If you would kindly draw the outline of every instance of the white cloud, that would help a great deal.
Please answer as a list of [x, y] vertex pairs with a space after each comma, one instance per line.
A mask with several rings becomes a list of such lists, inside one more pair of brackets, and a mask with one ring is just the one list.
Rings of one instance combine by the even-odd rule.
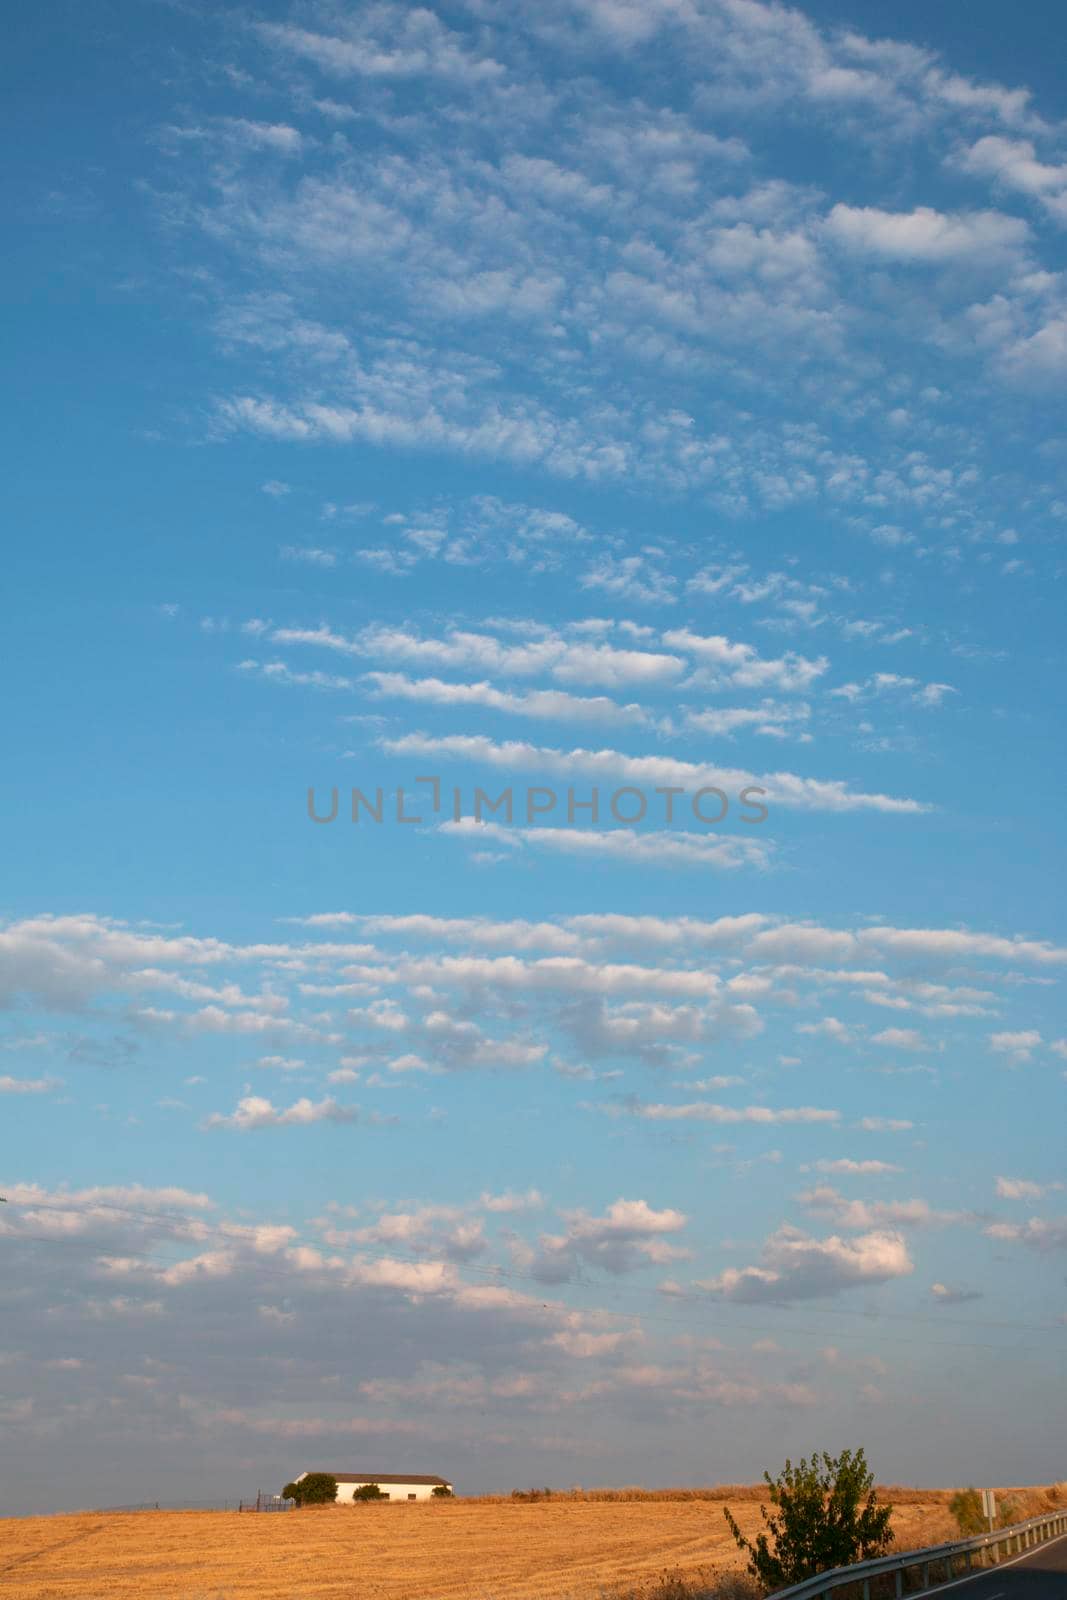
[[480, 707], [532, 719], [588, 722], [603, 726], [640, 726], [649, 723], [649, 715], [640, 705], [633, 703], [623, 705], [605, 696], [576, 696], [565, 691], [541, 689], [517, 693], [500, 690], [487, 681], [456, 683], [434, 678], [412, 679], [401, 673], [373, 672], [364, 675], [363, 681], [369, 685], [375, 697], [403, 699], [417, 703], [453, 707]]
[[812, 1164], [818, 1171], [830, 1174], [866, 1176], [898, 1173], [903, 1170], [898, 1166], [880, 1160], [844, 1158], [827, 1159], [823, 1158]]
[[803, 1106], [776, 1108], [760, 1105], [733, 1107], [707, 1102], [675, 1104], [627, 1102], [621, 1107], [608, 1106], [603, 1108], [611, 1115], [629, 1115], [651, 1121], [700, 1121], [723, 1125], [746, 1124], [766, 1125], [793, 1124], [832, 1124], [840, 1121], [840, 1111]]
[[1033, 1050], [1041, 1045], [1043, 1039], [1039, 1031], [1032, 1029], [1014, 1031], [1006, 1030], [989, 1034], [989, 1048], [996, 1053], [1009, 1056], [1013, 1064], [1028, 1062], [1032, 1057]]
[[1052, 164], [1039, 160], [1033, 141], [1024, 139], [1011, 139], [998, 135], [986, 135], [958, 155], [957, 162], [962, 169], [977, 176], [989, 177], [1004, 187], [1023, 193], [1039, 201], [1056, 220], [1067, 223], [1067, 163]]
[[565, 1214], [566, 1232], [560, 1235], [541, 1235], [536, 1253], [528, 1258], [525, 1252], [519, 1252], [532, 1274], [542, 1282], [554, 1283], [568, 1281], [582, 1262], [617, 1276], [643, 1266], [682, 1258], [687, 1252], [670, 1243], [668, 1237], [682, 1231], [689, 1221], [685, 1214], [670, 1207], [658, 1211], [643, 1200], [619, 1199], [609, 1206], [605, 1214], [599, 1217], [580, 1211]]
[[376, 1222], [348, 1233], [330, 1229], [325, 1233], [326, 1243], [342, 1246], [351, 1241], [360, 1246], [375, 1244], [405, 1248], [417, 1254], [430, 1254], [454, 1262], [473, 1260], [485, 1253], [488, 1243], [481, 1219], [467, 1216], [458, 1207], [435, 1205], [408, 1212], [382, 1213]]
[[828, 1218], [839, 1226], [851, 1229], [866, 1230], [885, 1228], [923, 1227], [952, 1225], [968, 1219], [964, 1213], [935, 1211], [925, 1200], [917, 1198], [901, 1201], [867, 1201], [848, 1198], [829, 1185], [821, 1185], [800, 1195], [799, 1200], [808, 1210]]
[[238, 663], [238, 670], [250, 676], [256, 676], [270, 683], [332, 691], [351, 691], [354, 686], [351, 680], [340, 675], [328, 674], [317, 670], [309, 671], [292, 670], [284, 661], [260, 662], [253, 658], [247, 658]]
[[542, 1209], [546, 1202], [539, 1190], [532, 1188], [524, 1192], [516, 1193], [508, 1190], [498, 1195], [483, 1191], [478, 1204], [486, 1211], [497, 1214], [511, 1214]]
[[1013, 384], [1038, 390], [1048, 387], [1062, 388], [1067, 367], [1067, 315], [1053, 315], [1033, 332], [1008, 339], [997, 356], [997, 367], [1006, 380]]
[[762, 658], [753, 646], [732, 641], [722, 635], [700, 636], [685, 628], [664, 632], [663, 641], [668, 648], [684, 651], [712, 672], [716, 678], [740, 688], [774, 688], [781, 692], [805, 691], [828, 670], [829, 663], [826, 657], [811, 659], [791, 652], [777, 659]]
[[699, 867], [730, 871], [746, 866], [765, 867], [770, 861], [771, 847], [758, 839], [696, 834], [682, 830], [653, 830], [642, 832], [616, 827], [599, 831], [574, 828], [513, 828], [468, 819], [440, 824], [440, 832], [472, 843], [497, 842], [509, 848], [544, 850], [587, 860], [612, 860], [624, 865], [672, 868]]
[[905, 695], [912, 703], [924, 709], [936, 709], [944, 703], [946, 696], [959, 693], [955, 686], [939, 682], [930, 682], [923, 685], [914, 677], [890, 672], [877, 672], [861, 682], [847, 682], [829, 691], [830, 697], [847, 701], [849, 705], [859, 704], [873, 697], [895, 694]]
[[930, 960], [938, 962], [980, 959], [1002, 960], [1013, 964], [1058, 965], [1067, 964], [1067, 948], [1016, 936], [1011, 938], [956, 929], [920, 928], [899, 928], [878, 924], [853, 931], [827, 929], [817, 924], [785, 923], [758, 931], [750, 944], [753, 955], [769, 959], [834, 960], [845, 963], [863, 959], [895, 957], [905, 961]]
[[271, 124], [240, 118], [224, 118], [222, 124], [229, 138], [251, 149], [261, 149], [288, 156], [298, 156], [301, 152], [304, 141], [300, 132], [287, 124]]
[[810, 707], [806, 703], [790, 704], [765, 700], [759, 706], [743, 707], [724, 707], [685, 712], [685, 725], [694, 732], [730, 738], [738, 731], [749, 729], [760, 735], [782, 738], [795, 737], [804, 740], [810, 738], [804, 727], [810, 718]]
[[935, 1301], [940, 1304], [951, 1305], [964, 1303], [983, 1298], [982, 1291], [956, 1286], [951, 1286], [936, 1282], [931, 1285], [931, 1294]]
[[839, 812], [869, 810], [894, 814], [919, 814], [929, 809], [927, 803], [908, 798], [853, 791], [845, 781], [802, 777], [786, 771], [757, 775], [748, 770], [706, 765], [658, 755], [631, 756], [612, 749], [590, 750], [578, 748], [567, 751], [515, 741], [498, 742], [483, 736], [410, 734], [380, 740], [382, 748], [396, 755], [443, 755], [510, 770], [532, 770], [567, 778], [587, 778], [602, 781], [616, 780], [653, 789], [659, 786], [678, 786], [691, 794], [702, 787], [719, 788], [736, 797], [746, 788], [762, 789], [765, 803], [794, 809]]
[[281, 560], [323, 568], [332, 568], [336, 566], [337, 558], [335, 551], [319, 547], [286, 545], [281, 547], [279, 553]]
[[1021, 253], [1027, 242], [1030, 228], [1023, 220], [993, 211], [949, 215], [921, 205], [910, 212], [888, 212], [875, 207], [856, 207], [840, 203], [833, 206], [826, 221], [827, 235], [852, 251], [903, 263], [942, 264], [979, 259], [987, 262]]
[[835, 1234], [820, 1240], [789, 1226], [784, 1226], [766, 1240], [761, 1255], [761, 1265], [726, 1269], [717, 1279], [698, 1285], [720, 1298], [746, 1303], [795, 1301], [833, 1295], [848, 1288], [872, 1286], [909, 1275], [915, 1269], [902, 1234], [888, 1230], [873, 1230], [847, 1240]]
[[351, 1123], [359, 1120], [359, 1111], [357, 1107], [339, 1105], [334, 1099], [328, 1098], [315, 1102], [304, 1096], [285, 1109], [276, 1108], [268, 1098], [250, 1095], [242, 1098], [232, 1114], [213, 1113], [206, 1120], [206, 1126], [248, 1131], [272, 1127], [304, 1126], [320, 1122]]
[[312, 645], [346, 654], [445, 668], [487, 670], [506, 676], [547, 675], [563, 683], [613, 688], [628, 684], [670, 683], [684, 671], [684, 661], [672, 654], [620, 649], [609, 644], [565, 638], [548, 630], [543, 637], [512, 645], [490, 635], [453, 629], [443, 638], [422, 638], [400, 627], [372, 626], [349, 638], [321, 625], [316, 628], [276, 628], [271, 636], [275, 643]]
[[922, 1052], [931, 1048], [925, 1038], [914, 1029], [888, 1028], [872, 1036], [871, 1042], [888, 1047], [913, 1052]]
[[855, 1035], [853, 1029], [834, 1016], [826, 1016], [816, 1023], [797, 1024], [796, 1031], [800, 1034], [831, 1039], [837, 1043], [846, 1044], [853, 1042]]
[[916, 691], [913, 697], [914, 702], [922, 707], [933, 708], [940, 706], [948, 695], [953, 695], [959, 692], [956, 688], [949, 684], [937, 682], [932, 682], [924, 685]]
[[1044, 1219], [1033, 1217], [1023, 1224], [1005, 1223], [993, 1223], [986, 1227], [985, 1232], [991, 1238], [1002, 1241], [1022, 1243], [1039, 1251], [1067, 1249], [1067, 1217], [1052, 1219]]
[[597, 559], [580, 579], [581, 588], [588, 590], [596, 590], [611, 597], [641, 604], [675, 604], [677, 579], [656, 568], [645, 555], [635, 555], [616, 557], [606, 554]]
[[1042, 1184], [1029, 1180], [998, 1176], [995, 1181], [995, 1191], [998, 1197], [1012, 1200], [1039, 1199], [1046, 1193], [1063, 1189], [1063, 1184], [1058, 1181]]

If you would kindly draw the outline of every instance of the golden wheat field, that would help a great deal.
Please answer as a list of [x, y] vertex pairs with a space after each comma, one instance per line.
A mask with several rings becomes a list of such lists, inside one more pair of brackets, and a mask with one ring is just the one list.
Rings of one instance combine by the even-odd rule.
[[[563, 1497], [531, 1502], [496, 1499], [315, 1509], [271, 1516], [207, 1511], [66, 1514], [0, 1521], [0, 1600], [320, 1600], [591, 1600], [617, 1587], [639, 1588], [671, 1569], [696, 1580], [740, 1565], [721, 1510], [728, 1503], [747, 1532], [759, 1523], [758, 1492], [750, 1487], [699, 1499]], [[894, 1490], [896, 1540], [902, 1549], [952, 1536], [944, 1491]]]

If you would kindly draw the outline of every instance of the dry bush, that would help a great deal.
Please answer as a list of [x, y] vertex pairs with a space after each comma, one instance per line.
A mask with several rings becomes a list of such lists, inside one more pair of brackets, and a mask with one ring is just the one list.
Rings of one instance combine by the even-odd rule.
[[[490, 1505], [512, 1502], [561, 1501], [568, 1502], [603, 1502], [608, 1503], [670, 1501], [745, 1502], [750, 1503], [764, 1502], [769, 1498], [765, 1484], [722, 1485], [665, 1487], [651, 1489], [638, 1486], [607, 1488], [573, 1486], [564, 1490], [545, 1487], [513, 1490], [507, 1495], [462, 1496], [465, 1503]], [[953, 1490], [923, 1489], [899, 1486], [878, 1486], [877, 1493], [881, 1502], [915, 1505], [947, 1505]]]
[[878, 1485], [877, 1492], [880, 1500], [887, 1500], [891, 1503], [947, 1505], [957, 1490], [951, 1489], [935, 1489], [898, 1485]]
[[744, 1573], [721, 1573], [696, 1571], [686, 1574], [679, 1572], [665, 1572], [658, 1578], [638, 1587], [622, 1587], [602, 1590], [600, 1600], [762, 1600], [762, 1590], [753, 1578]]
[[1040, 1487], [996, 1490], [999, 1525], [1005, 1526], [1045, 1514], [1060, 1503], [1055, 1494], [1056, 1486]]
[[970, 1537], [984, 1531], [986, 1523], [981, 1497], [978, 1490], [972, 1487], [956, 1492], [949, 1504], [949, 1510], [956, 1521], [961, 1536]]
[[759, 1502], [768, 1498], [764, 1485], [714, 1485], [690, 1487], [685, 1486], [650, 1489], [634, 1486], [611, 1488], [585, 1488], [577, 1485], [567, 1489], [533, 1488], [524, 1490], [516, 1489], [507, 1495], [462, 1496], [465, 1504], [495, 1504], [551, 1500], [555, 1501], [616, 1503], [620, 1502], [699, 1501], [721, 1502], [726, 1501]]

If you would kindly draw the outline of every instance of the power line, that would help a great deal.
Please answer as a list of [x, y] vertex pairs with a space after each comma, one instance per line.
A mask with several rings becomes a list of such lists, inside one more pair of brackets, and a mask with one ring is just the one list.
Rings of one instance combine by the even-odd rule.
[[[831, 1312], [822, 1308], [781, 1303], [791, 1313], [840, 1316], [845, 1315], [868, 1320], [906, 1321], [928, 1326], [984, 1327], [1021, 1331], [1059, 1332], [1059, 1325], [988, 1318], [960, 1318], [940, 1314], [873, 1310], [835, 1305]], [[174, 1212], [118, 1205], [113, 1203], [91, 1200], [83, 1203], [90, 1211], [106, 1210], [117, 1214], [143, 1218], [156, 1223], [167, 1221], [218, 1234], [232, 1243], [241, 1243], [240, 1229], [254, 1230], [255, 1224], [210, 1222], [200, 1214]], [[467, 1271], [545, 1287], [544, 1280], [505, 1265], [481, 1266], [474, 1262], [449, 1261], [448, 1265], [461, 1266]], [[640, 1286], [572, 1277], [559, 1281], [570, 1287], [596, 1287], [615, 1294], [626, 1293], [661, 1298], [661, 1292]], [[401, 1246], [378, 1250], [360, 1243], [360, 1252], [376, 1259], [399, 1259], [411, 1264], [424, 1264], [428, 1257], [414, 1252], [405, 1252]], [[78, 1205], [34, 1200], [14, 1202], [27, 1210], [78, 1211]], [[682, 1292], [676, 1297], [690, 1304], [704, 1303], [701, 1295]], [[265, 1227], [283, 1227], [289, 1224], [268, 1222], [259, 1225]], [[53, 1236], [38, 1235], [33, 1237], [45, 1242]], [[232, 1234], [225, 1232], [228, 1226], [235, 1230]]]
[[[985, 1327], [1028, 1332], [1060, 1332], [1057, 1324], [1023, 1322], [984, 1318], [963, 1319], [927, 1314], [873, 1310], [835, 1305], [832, 1309], [781, 1303], [780, 1310], [795, 1314], [849, 1316], [871, 1321], [882, 1320], [904, 1321], [929, 1326]], [[158, 1222], [167, 1220], [220, 1236], [229, 1246], [245, 1242], [239, 1229], [253, 1229], [255, 1225], [214, 1223], [198, 1215], [121, 1206], [106, 1202], [89, 1201], [89, 1210], [101, 1209]], [[489, 1279], [532, 1284], [543, 1290], [545, 1282], [529, 1273], [504, 1265], [482, 1266], [474, 1262], [447, 1261], [449, 1265]], [[663, 1291], [573, 1276], [558, 1281], [569, 1288], [595, 1289], [615, 1295], [627, 1294], [660, 1298]], [[379, 1260], [399, 1260], [412, 1265], [427, 1265], [428, 1256], [398, 1246], [379, 1249], [361, 1243], [360, 1254]], [[51, 1235], [21, 1234], [17, 1236], [40, 1242], [79, 1245], [98, 1249], [100, 1254], [120, 1256], [103, 1248], [110, 1241], [63, 1240]], [[78, 1207], [58, 1202], [35, 1201], [14, 1202], [30, 1210], [76, 1211]], [[692, 1306], [708, 1303], [699, 1295], [680, 1293], [677, 1298]], [[153, 1259], [154, 1252], [121, 1252], [142, 1259]], [[288, 1226], [284, 1224], [265, 1223], [265, 1227]], [[175, 1257], [175, 1264], [186, 1258]]]
[[[913, 1322], [929, 1326], [975, 1326], [1034, 1333], [1061, 1332], [1057, 1325], [976, 1319], [972, 1322], [911, 1313], [872, 1311], [855, 1308], [803, 1306], [783, 1303], [779, 1308], [783, 1314], [838, 1317], [845, 1314], [873, 1322], [885, 1320]], [[187, 1256], [164, 1257], [157, 1251], [116, 1250], [107, 1248], [111, 1241], [70, 1238], [5, 1230], [0, 1238], [86, 1250], [106, 1259], [157, 1262], [170, 1268], [195, 1259]], [[229, 1249], [248, 1241], [239, 1234], [227, 1234], [225, 1224], [208, 1223], [201, 1216], [153, 1211], [91, 1200], [86, 1207], [152, 1220], [179, 1223], [212, 1233]], [[513, 1283], [532, 1284], [541, 1292], [547, 1286], [533, 1275], [510, 1267], [448, 1262], [450, 1266], [497, 1286]], [[724, 1304], [718, 1318], [708, 1315], [713, 1305], [707, 1298], [685, 1296], [685, 1305], [721, 1328], [765, 1335], [782, 1331], [781, 1325], [739, 1323]], [[621, 1294], [651, 1298], [662, 1306], [662, 1291], [571, 1276], [559, 1286], [618, 1298]], [[899, 1345], [922, 1343], [928, 1347], [969, 1348], [1006, 1352], [1039, 1347], [979, 1341], [909, 1339], [891, 1335], [887, 1342]], [[401, 1250], [360, 1246], [361, 1256], [382, 1261], [399, 1261], [411, 1265], [428, 1265], [427, 1257]], [[653, 1322], [678, 1328], [683, 1319], [646, 1311], [623, 1311], [598, 1307], [609, 1315], [641, 1323]], [[292, 1284], [292, 1271], [258, 1259], [254, 1267], [260, 1276], [283, 1278]], [[78, 1205], [41, 1201], [14, 1202], [29, 1210], [78, 1211]], [[827, 1337], [824, 1330], [791, 1327], [790, 1335]], [[834, 1339], [863, 1337], [833, 1329]], [[407, 1292], [418, 1292], [418, 1285], [410, 1285]], [[544, 1310], [557, 1310], [544, 1301]], [[322, 1270], [331, 1271], [323, 1262]]]

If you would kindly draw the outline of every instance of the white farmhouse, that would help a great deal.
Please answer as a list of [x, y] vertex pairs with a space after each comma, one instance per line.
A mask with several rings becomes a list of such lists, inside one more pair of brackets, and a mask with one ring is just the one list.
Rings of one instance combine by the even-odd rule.
[[[337, 1503], [353, 1503], [357, 1489], [376, 1483], [381, 1489], [382, 1498], [397, 1501], [422, 1501], [434, 1498], [434, 1490], [438, 1489], [452, 1493], [454, 1488], [450, 1481], [436, 1475], [400, 1474], [358, 1474], [331, 1472], [338, 1485], [336, 1499]], [[304, 1470], [293, 1482], [298, 1483], [310, 1474]]]

